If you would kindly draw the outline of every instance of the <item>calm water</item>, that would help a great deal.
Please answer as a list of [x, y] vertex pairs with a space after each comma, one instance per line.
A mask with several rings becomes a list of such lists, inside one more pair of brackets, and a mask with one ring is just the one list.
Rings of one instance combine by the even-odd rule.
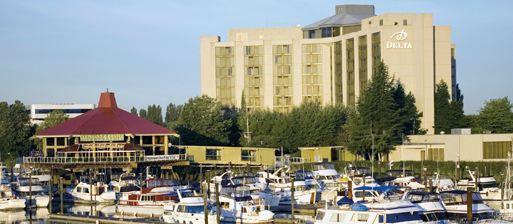
[[[28, 210], [6, 211], [0, 211], [0, 223], [24, 223], [45, 224], [49, 223], [54, 224], [61, 224], [66, 222], [49, 221], [49, 209], [45, 208], [36, 208]], [[67, 214], [81, 215], [88, 216], [93, 214], [94, 216], [116, 218], [120, 218], [120, 216], [115, 214], [115, 205], [94, 205], [91, 210], [91, 205], [82, 205], [64, 204], [64, 213]], [[159, 218], [142, 218], [126, 217], [126, 216], [122, 219], [131, 219], [143, 222], [151, 223], [158, 222], [163, 223]], [[310, 224], [313, 223], [313, 216], [296, 215], [295, 217], [299, 222], [297, 223], [306, 223]], [[53, 203], [53, 213], [60, 213], [60, 203]], [[284, 219], [290, 219], [290, 214], [277, 214], [275, 218]]]

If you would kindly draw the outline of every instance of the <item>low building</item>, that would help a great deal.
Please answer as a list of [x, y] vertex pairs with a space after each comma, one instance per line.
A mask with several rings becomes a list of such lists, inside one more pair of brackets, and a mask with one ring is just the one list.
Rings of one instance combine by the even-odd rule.
[[408, 136], [408, 141], [403, 145], [396, 146], [396, 149], [390, 155], [390, 160], [395, 161], [409, 160], [414, 161], [430, 160], [433, 161], [502, 161], [507, 160], [512, 151], [513, 137], [513, 133], [503, 134], [469, 134], [469, 131], [455, 131], [450, 134], [424, 135], [412, 135]]
[[189, 161], [193, 164], [198, 165], [206, 165], [231, 166], [229, 165], [238, 166], [245, 165], [262, 166], [270, 166], [274, 165], [276, 158], [275, 153], [276, 149], [272, 148], [263, 148], [241, 147], [208, 146], [178, 146], [179, 153], [186, 153]]
[[67, 104], [31, 104], [29, 110], [30, 123], [34, 124], [38, 124], [44, 121], [45, 118], [52, 112], [56, 110], [60, 110], [64, 112], [69, 118], [74, 118], [94, 109], [95, 108], [94, 104], [78, 104], [71, 103]]
[[300, 147], [299, 149], [301, 154], [302, 162], [308, 163], [319, 162], [325, 162], [346, 161], [352, 161], [356, 159], [356, 156], [350, 152], [345, 148], [341, 146], [327, 146], [325, 147]]

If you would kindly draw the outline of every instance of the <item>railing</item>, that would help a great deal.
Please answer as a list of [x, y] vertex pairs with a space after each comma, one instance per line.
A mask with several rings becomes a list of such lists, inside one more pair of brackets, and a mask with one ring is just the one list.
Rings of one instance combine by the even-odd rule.
[[59, 152], [56, 157], [23, 157], [23, 163], [50, 164], [87, 164], [110, 163], [120, 163], [143, 162], [177, 161], [184, 161], [188, 159], [186, 154], [157, 155], [145, 156], [143, 150], [131, 150], [127, 151], [77, 151]]
[[187, 160], [187, 154], [172, 154], [170, 155], [156, 155], [144, 156], [143, 162], [150, 162], [169, 161], [183, 161]]
[[141, 162], [144, 158], [144, 150], [112, 151], [108, 151], [76, 151], [60, 152], [54, 157], [23, 157], [23, 162], [26, 163], [53, 164], [85, 164], [108, 163], [120, 163]]

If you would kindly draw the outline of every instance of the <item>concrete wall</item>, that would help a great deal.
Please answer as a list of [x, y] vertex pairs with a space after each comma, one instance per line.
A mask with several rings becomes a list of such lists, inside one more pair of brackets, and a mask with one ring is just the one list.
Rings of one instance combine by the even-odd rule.
[[[189, 158], [192, 159], [192, 163], [204, 164], [208, 164], [227, 165], [231, 163], [233, 165], [244, 165], [248, 164], [259, 165], [264, 165], [269, 166], [274, 165], [276, 159], [275, 154], [275, 148], [254, 148], [232, 147], [227, 147], [193, 146], [183, 146]], [[255, 161], [243, 161], [241, 158], [241, 153], [243, 149], [254, 150], [256, 151]], [[210, 149], [220, 149], [220, 160], [206, 160], [206, 152], [207, 148]]]
[[470, 134], [466, 135], [412, 135], [408, 136], [409, 144], [396, 146], [396, 150], [390, 154], [390, 159], [394, 161], [407, 160], [422, 160], [420, 155], [422, 150], [426, 151], [431, 148], [444, 148], [444, 161], [500, 161], [506, 159], [484, 159], [483, 152], [483, 142], [511, 142], [513, 139], [513, 134]]

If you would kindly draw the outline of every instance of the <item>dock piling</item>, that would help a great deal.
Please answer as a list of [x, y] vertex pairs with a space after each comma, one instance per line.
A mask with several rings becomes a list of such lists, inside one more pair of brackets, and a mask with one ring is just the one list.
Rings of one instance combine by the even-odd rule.
[[291, 179], [291, 190], [290, 188], [291, 192], [291, 219], [293, 223], [294, 221], [294, 215], [295, 211], [294, 206], [295, 202], [294, 191], [295, 193], [294, 185], [295, 179], [293, 176]]
[[208, 206], [206, 190], [205, 187], [206, 189], [206, 183], [201, 183], [203, 195], [204, 205], [204, 223], [207, 224], [208, 224]]
[[468, 187], [467, 190], [467, 223], [472, 223], [473, 219], [473, 211], [472, 207], [473, 203], [473, 196], [472, 198], [473, 191], [472, 187]]
[[64, 214], [64, 210], [63, 206], [64, 208], [63, 202], [64, 204], [63, 189], [63, 182], [62, 177], [59, 177], [59, 183], [60, 199], [60, 213], [63, 214]]
[[219, 183], [214, 183], [215, 185], [215, 192], [216, 208], [216, 218], [217, 224], [219, 224], [221, 223], [220, 219], [220, 215], [221, 211], [219, 199]]

